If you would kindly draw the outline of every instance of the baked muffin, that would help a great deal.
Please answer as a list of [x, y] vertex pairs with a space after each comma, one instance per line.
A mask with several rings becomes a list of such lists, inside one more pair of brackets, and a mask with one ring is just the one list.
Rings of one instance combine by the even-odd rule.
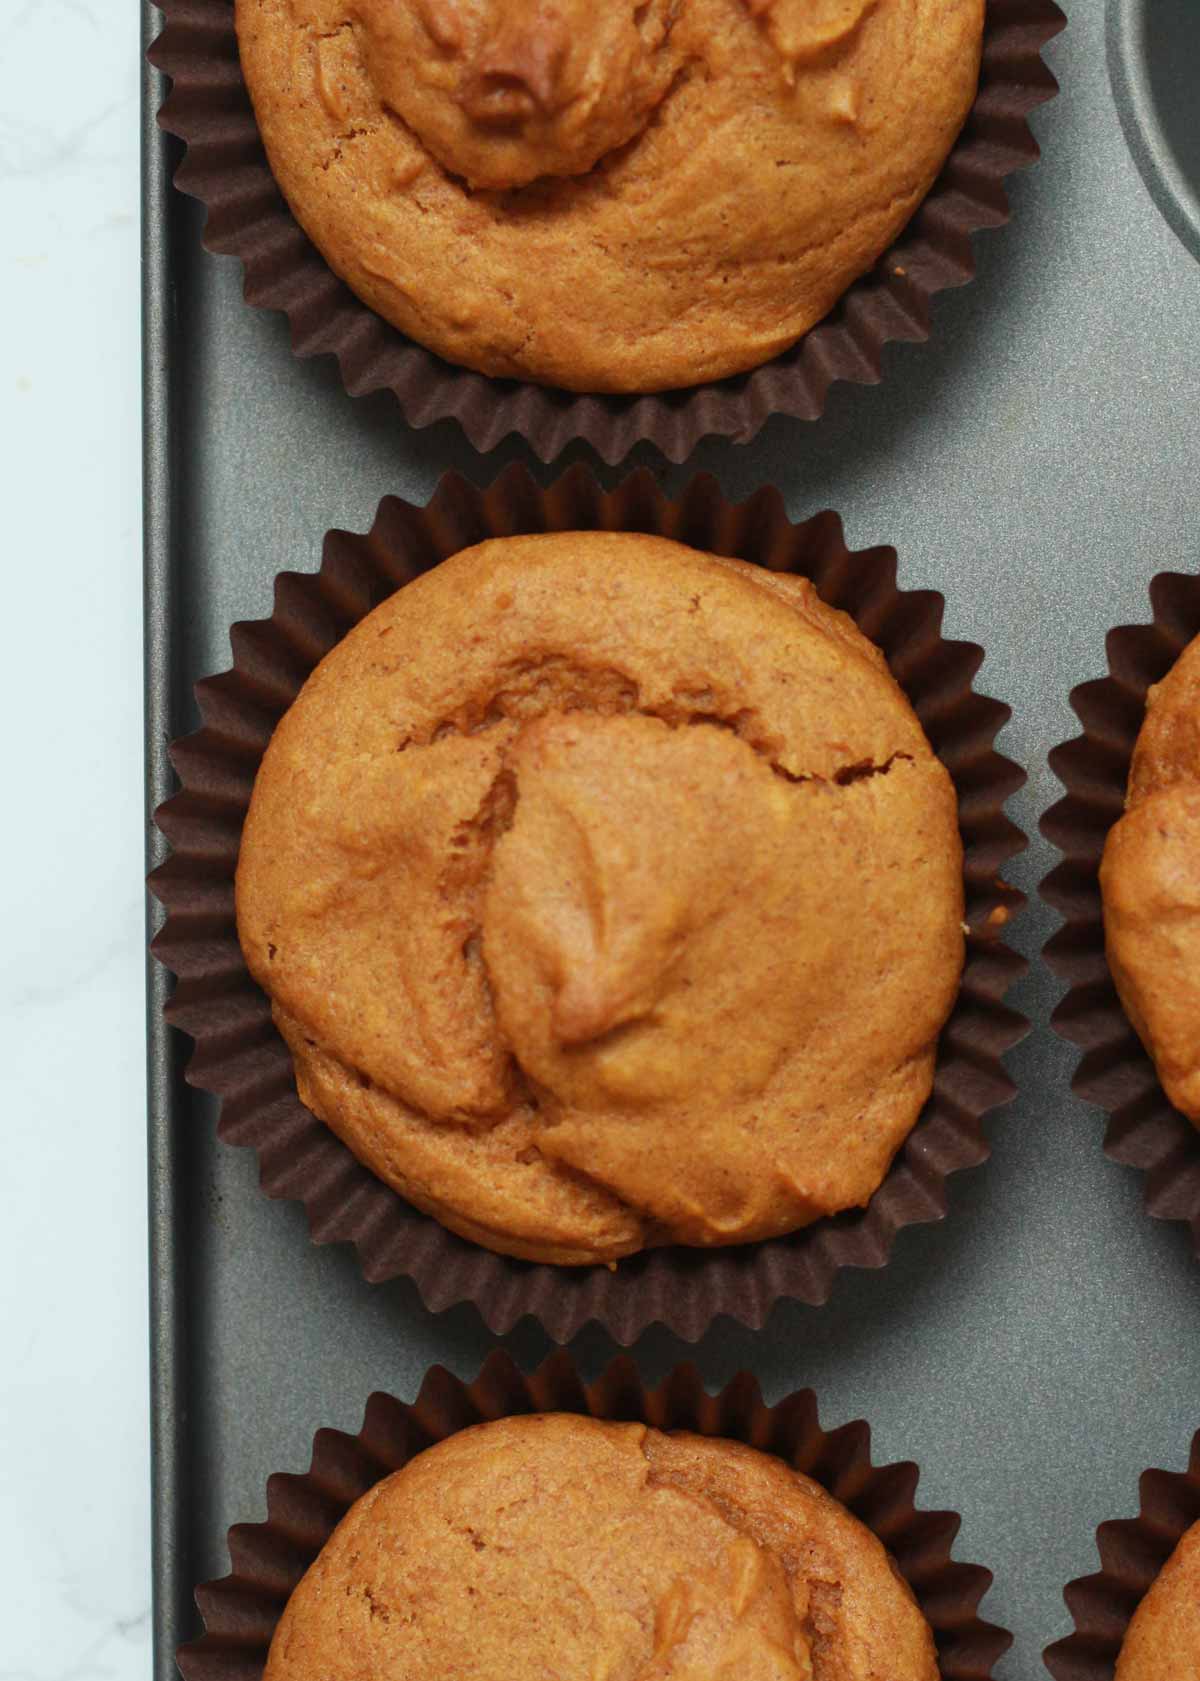
[[271, 167], [295, 215], [336, 273], [382, 317], [451, 361], [488, 373], [590, 391], [649, 391], [713, 380], [765, 362], [815, 324], [892, 242], [932, 186], [976, 96], [985, 0], [541, 0], [236, 0], [241, 60]]
[[531, 1681], [748, 1681], [938, 1681], [932, 1632], [880, 1541], [819, 1486], [776, 1460], [736, 1443], [547, 1413], [465, 1429], [419, 1455], [356, 1502], [290, 1597], [272, 1642], [264, 1681], [358, 1681], [363, 1675], [486, 1681], [509, 1675]]
[[931, 1091], [937, 1038], [956, 996], [963, 956], [962, 856], [953, 786], [879, 651], [803, 582], [641, 535], [590, 532], [502, 539], [464, 551], [411, 582], [363, 619], [321, 662], [276, 730], [259, 770], [244, 830], [237, 877], [237, 918], [246, 959], [294, 1056], [300, 1097], [385, 1182], [458, 1233], [504, 1253], [565, 1264], [611, 1261], [652, 1244], [722, 1245], [773, 1236], [870, 1199]]
[[1183, 1115], [1200, 1125], [1200, 637], [1186, 648], [1164, 681], [1150, 689], [1129, 779], [1125, 814], [1109, 833], [1100, 870], [1108, 960], [1123, 1006], [1154, 1061], [1168, 1099]]
[[1138, 1607], [1126, 1633], [1117, 1664], [1115, 1681], [1194, 1681], [1200, 1673], [1200, 1523], [1187, 1531]]

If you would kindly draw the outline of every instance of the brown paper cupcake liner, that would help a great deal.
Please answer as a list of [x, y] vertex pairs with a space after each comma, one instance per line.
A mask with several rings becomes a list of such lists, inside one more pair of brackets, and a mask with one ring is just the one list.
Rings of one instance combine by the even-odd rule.
[[490, 1354], [475, 1382], [467, 1384], [440, 1366], [427, 1373], [417, 1400], [409, 1405], [381, 1392], [371, 1396], [358, 1435], [323, 1428], [315, 1435], [310, 1469], [302, 1474], [275, 1474], [267, 1481], [267, 1521], [233, 1526], [228, 1535], [232, 1574], [197, 1589], [196, 1598], [207, 1632], [178, 1651], [177, 1659], [185, 1681], [255, 1681], [262, 1674], [274, 1629], [290, 1595], [353, 1502], [424, 1449], [471, 1425], [504, 1417], [549, 1410], [734, 1439], [779, 1457], [826, 1488], [881, 1539], [909, 1584], [934, 1634], [943, 1681], [987, 1681], [1012, 1639], [1007, 1632], [980, 1619], [978, 1605], [991, 1584], [991, 1571], [954, 1560], [950, 1552], [961, 1521], [955, 1513], [922, 1511], [913, 1503], [920, 1472], [911, 1462], [875, 1467], [870, 1458], [870, 1427], [860, 1420], [828, 1432], [821, 1428], [814, 1392], [801, 1390], [767, 1409], [753, 1376], [743, 1371], [715, 1396], [706, 1392], [695, 1366], [678, 1365], [658, 1388], [647, 1389], [630, 1357], [616, 1358], [593, 1385], [585, 1385], [569, 1355], [558, 1351], [531, 1375], [524, 1375], [506, 1353]]
[[746, 375], [703, 386], [639, 398], [580, 395], [523, 382], [499, 381], [450, 365], [392, 328], [340, 282], [292, 216], [271, 175], [240, 69], [232, 0], [155, 0], [165, 18], [150, 58], [173, 82], [158, 121], [188, 147], [175, 184], [207, 207], [205, 247], [241, 260], [247, 303], [284, 312], [290, 324], [293, 352], [301, 358], [332, 353], [350, 396], [390, 389], [412, 427], [454, 418], [477, 451], [488, 452], [514, 431], [546, 462], [582, 438], [609, 464], [622, 460], [639, 441], [650, 440], [670, 461], [681, 462], [707, 434], [748, 443], [773, 412], [816, 421], [835, 380], [875, 384], [884, 376], [883, 347], [895, 341], [925, 342], [931, 334], [932, 297], [975, 276], [971, 235], [1010, 220], [1005, 179], [1040, 156], [1027, 116], [1058, 91], [1040, 50], [1066, 23], [1054, 0], [988, 0], [981, 83], [975, 106], [934, 187], [900, 237], [867, 275], [852, 285], [829, 317], [778, 358]]
[[1137, 1518], [1104, 1522], [1096, 1531], [1101, 1571], [1068, 1584], [1063, 1596], [1075, 1626], [1074, 1632], [1045, 1649], [1044, 1662], [1055, 1681], [1113, 1681], [1120, 1649], [1136, 1609], [1188, 1528], [1200, 1520], [1200, 1432], [1193, 1438], [1187, 1470], [1178, 1474], [1150, 1468], [1143, 1473], [1139, 1481], [1140, 1504]]
[[1042, 818], [1041, 831], [1065, 856], [1042, 883], [1041, 896], [1064, 917], [1064, 925], [1045, 946], [1045, 961], [1069, 987], [1051, 1019], [1058, 1033], [1083, 1051], [1071, 1089], [1109, 1114], [1104, 1150], [1111, 1159], [1146, 1173], [1145, 1207], [1153, 1218], [1187, 1221], [1200, 1258], [1200, 1132], [1169, 1103], [1150, 1059], [1122, 1008], [1106, 959], [1099, 868], [1108, 830], [1122, 816], [1132, 755], [1144, 718], [1147, 690], [1166, 675], [1186, 645], [1200, 633], [1200, 576], [1166, 573], [1155, 578], [1150, 588], [1153, 624], [1114, 628], [1107, 637], [1108, 676], [1076, 687], [1070, 701], [1085, 729], [1082, 735], [1052, 751], [1049, 762], [1067, 792]]
[[[593, 1318], [625, 1345], [656, 1320], [692, 1341], [722, 1312], [756, 1328], [781, 1296], [823, 1304], [841, 1267], [882, 1267], [899, 1228], [944, 1217], [947, 1175], [987, 1159], [982, 1117], [1015, 1092], [1000, 1058], [1028, 1028], [1001, 1000], [1025, 966], [998, 935], [1024, 899], [998, 873], [1026, 841], [1002, 809], [1025, 775], [992, 745], [1010, 709], [971, 690], [982, 649], [941, 639], [942, 596], [897, 589], [894, 550], [849, 551], [832, 512], [793, 526], [773, 489], [731, 506], [709, 475], [694, 479], [678, 502], [669, 500], [645, 468], [606, 493], [581, 465], [542, 489], [522, 466], [513, 466], [484, 491], [448, 474], [425, 509], [386, 497], [369, 534], [329, 533], [318, 575], [280, 574], [271, 618], [233, 627], [233, 669], [195, 687], [204, 726], [171, 749], [182, 789], [155, 814], [172, 852], [150, 881], [168, 914], [153, 950], [178, 979], [167, 1017], [196, 1041], [187, 1079], [221, 1098], [220, 1138], [256, 1150], [266, 1194], [304, 1202], [314, 1242], [352, 1241], [370, 1282], [409, 1275], [432, 1311], [474, 1301], [490, 1330], [501, 1335], [528, 1313], [563, 1343]], [[965, 854], [968, 949], [960, 996], [941, 1038], [933, 1095], [868, 1208], [822, 1221], [786, 1238], [726, 1250], [655, 1249], [606, 1268], [564, 1269], [506, 1258], [458, 1238], [374, 1177], [298, 1100], [290, 1055], [242, 958], [235, 924], [234, 879], [241, 830], [257, 769], [273, 728], [319, 660], [362, 617], [404, 582], [458, 550], [490, 536], [576, 528], [648, 532], [813, 579], [824, 600], [848, 611], [884, 652], [957, 787]]]

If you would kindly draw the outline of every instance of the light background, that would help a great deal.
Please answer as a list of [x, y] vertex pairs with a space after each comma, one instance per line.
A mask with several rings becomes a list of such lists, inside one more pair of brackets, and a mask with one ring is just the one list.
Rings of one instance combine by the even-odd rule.
[[0, 1675], [7, 1681], [80, 1681], [147, 1676], [150, 1667], [142, 847], [138, 10], [129, 0], [0, 0], [0, 544], [4, 653], [0, 668], [4, 779], [0, 823], [0, 1510]]

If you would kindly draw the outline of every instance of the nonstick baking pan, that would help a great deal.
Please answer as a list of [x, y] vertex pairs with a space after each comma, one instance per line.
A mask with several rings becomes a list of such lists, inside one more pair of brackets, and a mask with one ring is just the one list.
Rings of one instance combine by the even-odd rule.
[[[837, 509], [852, 547], [895, 544], [902, 585], [945, 595], [945, 633], [987, 649], [977, 685], [1015, 709], [998, 747], [1030, 772], [1008, 810], [1033, 842], [1005, 873], [1031, 900], [1011, 937], [1034, 964], [1008, 1001], [1034, 1019], [1034, 1032], [1007, 1060], [1020, 1093], [988, 1121], [992, 1160], [951, 1180], [947, 1219], [903, 1231], [885, 1270], [843, 1272], [826, 1307], [779, 1306], [759, 1333], [722, 1319], [693, 1347], [654, 1327], [632, 1349], [648, 1382], [690, 1357], [713, 1388], [748, 1368], [768, 1400], [811, 1386], [826, 1428], [867, 1417], [877, 1458], [921, 1464], [921, 1504], [965, 1515], [957, 1551], [996, 1573], [983, 1613], [1017, 1636], [996, 1675], [1035, 1681], [1044, 1645], [1070, 1631], [1061, 1588], [1094, 1568], [1096, 1524], [1137, 1510], [1137, 1477], [1147, 1464], [1182, 1469], [1200, 1417], [1200, 1273], [1184, 1228], [1145, 1217], [1140, 1178], [1103, 1155], [1103, 1116], [1069, 1094], [1076, 1054], [1047, 1025], [1061, 988], [1037, 957], [1058, 919], [1035, 895], [1056, 856], [1036, 822], [1060, 792], [1046, 755], [1077, 731], [1066, 697], [1077, 682], [1103, 674], [1106, 630], [1150, 618], [1147, 585], [1161, 570], [1200, 571], [1200, 120], [1181, 85], [1200, 50], [1200, 20], [1190, 0], [1075, 0], [1066, 34], [1046, 50], [1063, 94], [1034, 120], [1045, 156], [1013, 185], [1014, 224], [977, 242], [977, 281], [939, 301], [931, 344], [892, 348], [880, 388], [837, 387], [819, 424], [772, 420], [750, 447], [706, 444], [681, 468], [639, 452], [672, 493], [703, 469], [734, 499], [774, 483], [794, 518]], [[192, 1587], [225, 1571], [228, 1525], [262, 1518], [266, 1473], [305, 1465], [317, 1426], [356, 1430], [372, 1390], [412, 1398], [434, 1363], [471, 1378], [496, 1342], [470, 1306], [430, 1315], [408, 1282], [368, 1287], [345, 1245], [313, 1246], [300, 1207], [262, 1196], [252, 1153], [216, 1143], [214, 1103], [184, 1084], [185, 1042], [162, 1025], [166, 972], [150, 968], [148, 1011], [157, 1677], [173, 1676], [175, 1645], [199, 1632]], [[169, 185], [179, 153], [155, 126], [162, 79], [147, 69], [145, 97], [147, 815], [173, 788], [166, 743], [197, 725], [193, 681], [229, 665], [229, 625], [270, 612], [270, 582], [280, 569], [316, 570], [328, 528], [365, 529], [385, 493], [423, 502], [450, 467], [483, 484], [525, 453], [514, 439], [481, 459], [450, 422], [413, 433], [387, 394], [350, 402], [328, 360], [296, 361], [281, 318], [244, 307], [236, 264], [204, 254], [200, 210]], [[527, 1370], [548, 1353], [549, 1339], [528, 1319], [500, 1341]], [[595, 1376], [615, 1350], [593, 1325], [572, 1346], [583, 1371]]]

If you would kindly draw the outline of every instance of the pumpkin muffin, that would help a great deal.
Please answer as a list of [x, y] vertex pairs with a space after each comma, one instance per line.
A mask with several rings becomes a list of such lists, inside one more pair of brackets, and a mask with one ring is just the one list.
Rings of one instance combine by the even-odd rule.
[[820, 320], [898, 235], [934, 182], [977, 93], [985, 0], [493, 0], [236, 0], [241, 61], [272, 170], [295, 215], [335, 272], [379, 315], [449, 360], [484, 372], [586, 391], [651, 391], [718, 379], [769, 360]]
[[1115, 1681], [1193, 1681], [1200, 1672], [1200, 1523], [1187, 1531], [1141, 1602], [1130, 1623], [1118, 1659]]
[[1148, 691], [1146, 716], [1135, 750], [1129, 779], [1125, 814], [1109, 833], [1102, 862], [1101, 877], [1108, 959], [1122, 1004], [1153, 1060], [1169, 1100], [1183, 1115], [1200, 1125], [1200, 637], [1189, 645], [1165, 679]]
[[779, 1461], [737, 1443], [548, 1413], [484, 1424], [447, 1438], [377, 1485], [353, 1506], [288, 1600], [272, 1643], [264, 1681], [358, 1681], [363, 1675], [488, 1681], [510, 1675], [526, 1681], [871, 1681], [937, 1681], [938, 1669], [930, 1627], [879, 1540], [819, 1486]]
[[870, 1199], [930, 1093], [938, 1036], [956, 997], [963, 957], [962, 856], [953, 786], [879, 651], [805, 582], [641, 535], [590, 532], [498, 539], [462, 552], [405, 586], [361, 621], [321, 662], [274, 733], [255, 784], [238, 860], [237, 913], [242, 948], [294, 1056], [300, 1097], [383, 1181], [460, 1234], [506, 1254], [567, 1264], [609, 1261], [654, 1244], [720, 1245], [774, 1236]]

